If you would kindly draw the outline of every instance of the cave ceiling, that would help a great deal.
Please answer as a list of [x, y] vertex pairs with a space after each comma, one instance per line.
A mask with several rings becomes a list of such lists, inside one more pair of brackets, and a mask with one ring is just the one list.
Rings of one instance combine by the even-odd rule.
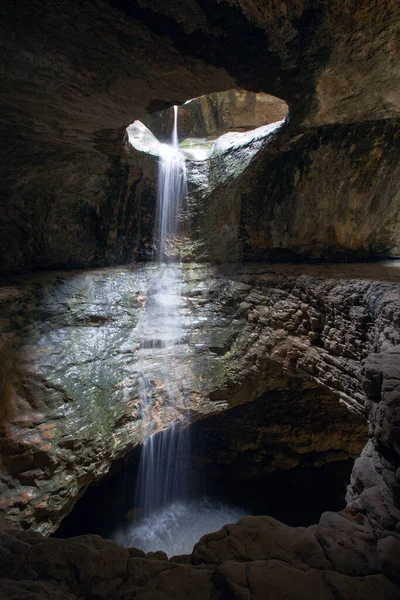
[[[342, 1], [251, 2], [243, 0], [218, 2], [187, 0], [183, 2], [103, 0], [88, 2], [31, 1], [4, 2], [1, 9], [1, 188], [4, 217], [2, 221], [2, 271], [111, 264], [135, 259], [135, 239], [141, 235], [137, 212], [121, 215], [121, 197], [128, 173], [121, 161], [121, 142], [125, 127], [141, 115], [214, 91], [237, 88], [270, 93], [285, 100], [291, 106], [287, 138], [292, 138], [320, 127], [368, 123], [377, 128], [383, 120], [394, 124], [399, 115], [399, 30], [397, 2], [388, 0]], [[129, 233], [120, 226], [121, 218], [129, 221]], [[380, 130], [361, 134], [379, 138]], [[380, 246], [394, 246], [385, 238]]]

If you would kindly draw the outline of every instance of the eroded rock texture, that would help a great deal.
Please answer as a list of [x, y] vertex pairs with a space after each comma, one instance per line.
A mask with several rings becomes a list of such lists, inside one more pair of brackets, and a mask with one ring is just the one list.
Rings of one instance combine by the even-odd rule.
[[[265, 6], [250, 0], [215, 2], [188, 0], [179, 4], [141, 0], [97, 0], [86, 6], [68, 0], [61, 5], [50, 0], [28, 2], [4, 2], [1, 10], [2, 86], [2, 129], [1, 194], [4, 202], [1, 241], [1, 271], [114, 264], [144, 256], [139, 241], [147, 235], [145, 222], [149, 210], [146, 197], [134, 192], [144, 183], [139, 165], [132, 174], [121, 150], [124, 128], [142, 115], [206, 93], [235, 88], [269, 93], [286, 101], [292, 111], [284, 143], [257, 165], [257, 187], [250, 193], [240, 189], [242, 240], [249, 258], [268, 255], [271, 249], [315, 256], [352, 252], [356, 256], [397, 254], [399, 217], [395, 209], [398, 154], [399, 78], [398, 6], [396, 0], [336, 0], [330, 3], [301, 0], [295, 3], [273, 2]], [[322, 214], [312, 229], [312, 215]], [[279, 183], [272, 183], [277, 172], [282, 176]], [[363, 226], [359, 231], [358, 213], [362, 214]]]
[[[377, 266], [343, 267], [267, 266], [216, 268], [198, 265], [176, 267], [180, 280], [184, 329], [176, 364], [169, 367], [178, 369], [183, 395], [189, 399], [193, 421], [263, 397], [267, 400], [280, 393], [280, 404], [271, 410], [271, 428], [259, 429], [259, 446], [273, 447], [272, 455], [260, 452], [261, 464], [267, 469], [296, 466], [294, 456], [311, 457], [316, 452], [324, 462], [358, 456], [365, 441], [364, 393], [359, 377], [362, 360], [374, 352], [389, 351], [399, 343], [398, 305], [399, 291], [397, 263], [383, 263]], [[163, 409], [162, 345], [147, 357], [139, 342], [146, 322], [146, 297], [153, 276], [160, 277], [157, 265], [90, 271], [32, 275], [9, 280], [2, 290], [3, 365], [8, 387], [4, 392], [2, 454], [2, 507], [10, 524], [52, 532], [89, 483], [108, 471], [111, 462], [141, 442], [139, 396], [141, 375], [151, 380], [159, 430], [167, 425]], [[291, 392], [289, 409], [284, 397]], [[231, 441], [240, 447], [240, 436]], [[305, 420], [304, 411], [314, 416]]]
[[[185, 141], [181, 149], [187, 159], [189, 194], [185, 216], [188, 223], [186, 236], [179, 250], [181, 260], [206, 260], [219, 263], [234, 262], [242, 258], [247, 261], [295, 259], [363, 259], [373, 256], [399, 254], [400, 226], [400, 199], [398, 187], [400, 149], [398, 127], [391, 122], [319, 127], [292, 137], [290, 123], [279, 122], [258, 128], [251, 132], [226, 134], [214, 141]], [[144, 135], [135, 142], [135, 148], [125, 146], [126, 161], [132, 165], [141, 165], [143, 176], [134, 201], [137, 205], [141, 205], [144, 191], [148, 206], [155, 206], [157, 187], [150, 175], [157, 169], [158, 154]], [[147, 233], [146, 246], [151, 248], [151, 234]], [[154, 223], [154, 210], [147, 213], [149, 220]]]
[[[364, 363], [363, 378], [367, 399], [366, 406], [370, 416], [372, 441], [367, 444], [360, 458], [356, 461], [352, 476], [352, 481], [348, 491], [348, 499], [349, 505], [365, 515], [379, 533], [379, 537], [385, 537], [385, 532], [394, 530], [400, 533], [400, 472], [399, 457], [400, 453], [399, 434], [400, 375], [399, 370], [400, 360], [399, 347], [377, 354], [370, 355]], [[382, 541], [380, 545], [383, 561], [388, 553], [394, 552], [398, 557], [400, 548], [399, 541]]]
[[[216, 261], [292, 256], [318, 258], [398, 255], [399, 225], [398, 199], [399, 47], [398, 3], [394, 0], [353, 0], [274, 2], [185, 0], [176, 4], [159, 0], [97, 0], [87, 3], [36, 0], [1, 4], [1, 195], [2, 199], [1, 272], [64, 267], [92, 267], [149, 257], [155, 199], [146, 167], [124, 147], [125, 127], [140, 116], [206, 93], [235, 88], [272, 94], [288, 102], [290, 114], [285, 126], [264, 144], [222, 150], [214, 164], [209, 160], [207, 186], [225, 171], [225, 191], [215, 185], [212, 207], [194, 201], [193, 218], [197, 231], [213, 219], [203, 247], [194, 245], [193, 258]], [[31, 531], [2, 533], [0, 566], [2, 598], [23, 598], [208, 598], [218, 599], [311, 598], [399, 598], [399, 437], [398, 404], [399, 286], [396, 266], [355, 269], [272, 267], [227, 271], [203, 266], [182, 268], [187, 326], [182, 348], [195, 368], [183, 378], [195, 420], [291, 387], [304, 400], [321, 390], [332, 418], [323, 440], [317, 423], [302, 437], [287, 434], [284, 450], [263, 458], [266, 469], [285, 462], [287, 455], [319, 453], [328, 461], [332, 448], [350, 457], [359, 453], [365, 432], [364, 419], [369, 416], [371, 438], [356, 465], [343, 514], [324, 513], [318, 526], [290, 529], [270, 518], [248, 518], [201, 539], [191, 556], [169, 562], [91, 536], [67, 541], [47, 539]], [[1, 503], [10, 525], [51, 532], [90, 482], [104, 475], [111, 461], [139, 443], [137, 331], [151, 267], [123, 268], [86, 272], [57, 272], [7, 281], [2, 291]], [[162, 383], [154, 378], [154, 394], [162, 400]], [[346, 436], [350, 424], [356, 435]]]

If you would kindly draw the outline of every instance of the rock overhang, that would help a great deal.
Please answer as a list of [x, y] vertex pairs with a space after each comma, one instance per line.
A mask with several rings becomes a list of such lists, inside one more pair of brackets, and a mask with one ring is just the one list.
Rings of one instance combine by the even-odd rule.
[[[314, 131], [317, 139], [326, 137], [326, 128], [366, 126], [362, 137], [381, 139], [398, 118], [396, 76], [397, 36], [396, 9], [394, 3], [346, 3], [346, 20], [339, 0], [330, 4], [301, 2], [293, 6], [274, 4], [266, 10], [251, 2], [215, 4], [186, 2], [177, 13], [174, 7], [144, 2], [97, 2], [89, 12], [71, 2], [56, 10], [50, 2], [4, 6], [5, 30], [2, 43], [8, 49], [3, 66], [4, 118], [3, 196], [8, 199], [4, 226], [3, 271], [104, 265], [144, 258], [146, 250], [140, 247], [140, 239], [149, 236], [139, 217], [150, 205], [147, 195], [140, 203], [132, 190], [144, 187], [137, 174], [133, 176], [120, 152], [124, 127], [143, 114], [208, 92], [236, 88], [271, 93], [286, 100], [292, 108], [288, 132], [290, 139]], [[323, 235], [332, 247], [341, 246], [337, 255], [355, 250], [362, 257], [393, 254], [396, 245], [391, 227], [399, 221], [388, 199], [395, 198], [395, 173], [391, 174], [396, 140], [384, 142], [389, 151], [380, 155], [384, 175], [380, 178], [374, 163], [382, 150], [379, 143], [366, 154], [361, 139], [347, 140], [343, 131], [341, 145], [353, 147], [352, 154], [361, 156], [361, 178], [373, 173], [371, 188], [386, 188], [375, 214], [389, 211], [391, 223], [373, 223], [366, 237], [374, 230], [381, 231], [368, 249], [359, 241], [351, 243], [356, 232], [351, 228], [341, 233], [334, 228]], [[274, 252], [279, 247], [308, 256], [311, 252], [300, 241], [284, 235], [287, 217], [278, 210], [264, 222], [257, 216], [264, 232], [252, 230], [252, 216], [245, 210], [241, 216], [245, 231], [244, 240], [255, 240], [245, 255], [262, 257], [269, 253], [265, 243], [270, 221], [284, 227], [274, 242]], [[315, 174], [301, 178], [300, 199], [290, 180], [283, 182], [276, 201], [285, 205], [287, 196], [295, 203], [291, 210], [302, 218], [302, 189], [312, 186], [312, 197], [338, 192], [337, 182], [325, 177], [329, 193], [315, 187]], [[357, 205], [356, 168], [342, 165], [350, 195], [345, 206]], [[319, 151], [306, 159], [326, 170], [333, 160]], [[293, 161], [288, 155], [278, 169], [282, 175]], [[262, 179], [272, 168], [267, 164], [256, 177]]]

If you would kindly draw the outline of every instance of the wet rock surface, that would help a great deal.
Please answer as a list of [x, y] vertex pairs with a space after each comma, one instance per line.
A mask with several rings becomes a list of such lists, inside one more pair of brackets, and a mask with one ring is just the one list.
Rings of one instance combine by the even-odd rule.
[[[274, 598], [353, 598], [390, 600], [400, 598], [398, 575], [399, 553], [397, 408], [399, 323], [399, 270], [397, 261], [370, 265], [312, 266], [279, 265], [220, 268], [197, 265], [182, 266], [182, 309], [187, 319], [182, 347], [193, 367], [183, 386], [191, 395], [193, 419], [215, 414], [278, 389], [313, 395], [320, 391], [327, 401], [322, 422], [331, 414], [331, 423], [322, 439], [319, 422], [315, 422], [302, 441], [299, 424], [294, 431], [302, 452], [319, 449], [323, 453], [338, 442], [342, 452], [356, 455], [362, 443], [365, 416], [369, 416], [371, 439], [355, 465], [346, 508], [340, 513], [325, 512], [316, 526], [292, 528], [270, 517], [246, 517], [200, 539], [190, 556], [167, 560], [159, 553], [144, 554], [92, 535], [63, 540], [49, 539], [33, 531], [3, 530], [1, 534], [0, 597], [17, 600], [23, 597], [73, 599], [184, 598]], [[10, 375], [2, 426], [2, 500], [9, 524], [50, 532], [90, 482], [105, 473], [115, 458], [140, 441], [136, 364], [137, 335], [153, 265], [82, 272], [56, 272], [9, 279], [2, 289], [2, 322]], [[350, 424], [360, 438], [360, 444], [345, 433]], [[273, 438], [273, 428], [263, 432], [266, 440]], [[151, 368], [157, 371], [157, 351]], [[162, 398], [162, 383], [154, 383]]]
[[[276, 258], [359, 258], [399, 254], [398, 139], [398, 7], [395, 1], [272, 2], [267, 5], [248, 0], [218, 2], [96, 1], [89, 4], [35, 0], [29, 3], [7, 2], [1, 7], [1, 194], [2, 198], [1, 271], [7, 273], [32, 269], [88, 267], [148, 258], [151, 253], [154, 212], [154, 173], [124, 147], [124, 128], [136, 118], [203, 93], [235, 88], [272, 93], [290, 104], [290, 119], [274, 143], [258, 148], [248, 164], [214, 193], [215, 207], [193, 203], [197, 231], [213, 219], [208, 245], [193, 252], [193, 258], [213, 261]], [[270, 390], [322, 390], [338, 430], [330, 430], [330, 444], [336, 444], [343, 422], [343, 409], [360, 436], [369, 418], [371, 439], [355, 466], [346, 509], [340, 514], [326, 513], [313, 528], [291, 530], [269, 518], [246, 520], [201, 539], [191, 557], [169, 562], [159, 554], [148, 556], [92, 536], [64, 541], [45, 538], [32, 531], [1, 531], [0, 598], [60, 599], [197, 598], [261, 600], [265, 598], [399, 598], [399, 436], [398, 407], [399, 285], [397, 266], [298, 267], [281, 265], [232, 270], [188, 266], [183, 269], [186, 327], [180, 350], [197, 369], [185, 373], [184, 388], [191, 398], [193, 419], [199, 419], [257, 399]], [[91, 481], [101, 478], [112, 461], [140, 442], [137, 347], [149, 278], [146, 266], [85, 272], [52, 272], [6, 281], [1, 290], [1, 480], [1, 511], [7, 514], [8, 525], [50, 533]], [[156, 379], [158, 356], [149, 367], [160, 406], [158, 427], [163, 428], [162, 383]], [[218, 176], [240, 156], [240, 148], [225, 152]], [[317, 434], [303, 448], [327, 452]], [[341, 451], [350, 456], [357, 452], [346, 437]], [[218, 250], [218, 232], [224, 227], [225, 245]], [[207, 198], [210, 177], [197, 196]]]
[[[181, 314], [184, 324], [178, 355], [169, 367], [179, 369], [181, 392], [190, 400], [191, 420], [202, 419], [278, 391], [282, 393], [272, 411], [273, 421], [259, 431], [259, 445], [273, 448], [272, 454], [265, 452], [261, 464], [267, 470], [282, 467], [290, 458], [321, 453], [325, 462], [339, 454], [342, 458], [357, 457], [365, 441], [365, 395], [360, 381], [362, 360], [377, 351], [392, 352], [398, 344], [398, 264], [394, 262], [375, 265], [352, 265], [337, 267], [274, 265], [217, 269], [207, 265], [174, 266], [180, 278]], [[155, 264], [112, 269], [38, 274], [8, 280], [2, 289], [3, 368], [8, 382], [3, 392], [2, 419], [2, 508], [10, 524], [51, 533], [89, 484], [106, 473], [113, 461], [141, 443], [140, 380], [144, 368], [152, 387], [156, 430], [166, 426], [162, 372], [163, 349], [161, 341], [150, 354], [139, 342], [146, 328], [146, 300], [153, 276], [161, 276]], [[298, 423], [289, 412], [308, 408], [321, 406], [321, 419]], [[239, 448], [248, 444], [245, 432], [235, 440]], [[283, 400], [290, 390], [294, 393], [292, 408]], [[285, 444], [275, 444], [283, 433]], [[303, 398], [296, 410], [296, 398]]]

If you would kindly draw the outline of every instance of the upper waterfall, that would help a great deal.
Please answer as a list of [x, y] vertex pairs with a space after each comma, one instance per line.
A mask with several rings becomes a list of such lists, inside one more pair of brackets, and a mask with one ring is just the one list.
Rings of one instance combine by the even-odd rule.
[[178, 118], [178, 107], [174, 105], [174, 119], [171, 145], [164, 144], [160, 144], [160, 149], [157, 208], [155, 229], [156, 255], [157, 260], [162, 261], [169, 261], [174, 258], [173, 241], [176, 235], [179, 231], [179, 218], [183, 204], [188, 192], [187, 185], [187, 173], [184, 155], [179, 151], [178, 142], [177, 124]]

